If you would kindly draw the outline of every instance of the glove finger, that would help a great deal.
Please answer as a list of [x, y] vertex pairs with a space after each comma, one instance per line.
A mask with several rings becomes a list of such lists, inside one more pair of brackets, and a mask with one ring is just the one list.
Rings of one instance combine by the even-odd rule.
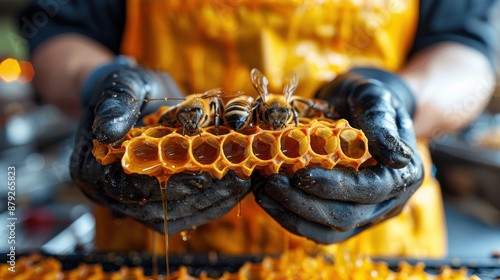
[[101, 95], [99, 101], [92, 101], [91, 104], [96, 104], [95, 112], [96, 118], [93, 129], [94, 134], [99, 141], [105, 143], [113, 143], [121, 139], [133, 126], [138, 121], [141, 111], [146, 114], [155, 112], [160, 106], [165, 105], [161, 102], [151, 102], [145, 103], [141, 100], [148, 98], [177, 97], [184, 96], [172, 78], [168, 74], [149, 71], [144, 69], [130, 68], [124, 67], [107, 76], [100, 86], [103, 90]]
[[[207, 223], [224, 215], [232, 209], [241, 199], [241, 197], [232, 197], [219, 199], [201, 211], [196, 211], [186, 215], [180, 212], [186, 209], [186, 207], [180, 210], [179, 206], [186, 206], [189, 208], [190, 205], [184, 205], [184, 201], [172, 202], [167, 202], [167, 224], [169, 234], [175, 234], [181, 231], [191, 229], [200, 225]], [[105, 203], [112, 212], [128, 216], [150, 227], [159, 232], [164, 233], [164, 216], [162, 203], [158, 201], [152, 202], [146, 204], [132, 203], [124, 203], [107, 198]]]
[[[167, 190], [168, 210], [172, 219], [184, 218], [200, 212], [200, 213], [205, 211], [214, 205], [217, 205], [221, 203], [225, 200], [230, 200], [234, 198], [238, 201], [244, 197], [249, 192], [251, 185], [250, 180], [244, 180], [240, 178], [232, 171], [230, 171], [221, 179], [214, 179], [204, 172], [200, 174], [206, 174], [205, 179], [204, 188], [199, 188], [191, 186], [190, 189], [195, 189], [195, 191], [191, 192], [187, 195], [177, 199], [168, 196], [171, 188], [177, 188], [175, 184], [172, 185], [169, 183]], [[189, 180], [189, 174], [181, 175]], [[180, 187], [186, 188], [186, 185]]]
[[417, 148], [417, 143], [413, 122], [409, 114], [405, 108], [401, 106], [395, 107], [396, 115], [396, 122], [398, 129], [398, 133], [400, 137], [401, 141], [403, 141], [407, 146], [411, 148], [413, 153], [418, 153]]
[[302, 236], [322, 244], [328, 244], [340, 242], [364, 230], [367, 226], [364, 226], [343, 232], [337, 231], [328, 226], [308, 221], [290, 211], [278, 203], [265, 192], [263, 188], [256, 188], [254, 191], [256, 202], [272, 217], [282, 226], [289, 231], [297, 235]]
[[133, 126], [138, 120], [140, 113], [140, 109], [143, 103], [141, 100], [145, 99], [151, 91], [154, 78], [149, 71], [141, 69], [135, 69], [124, 67], [108, 75], [100, 85], [99, 88], [103, 90], [96, 95], [99, 98], [97, 102], [91, 100], [91, 104], [95, 104], [95, 119], [93, 127], [93, 132], [97, 140], [103, 143], [113, 143], [121, 139]]
[[380, 164], [372, 167], [363, 168], [358, 171], [348, 168], [337, 168], [330, 170], [324, 169], [319, 167], [307, 168], [296, 172], [291, 183], [295, 187], [305, 192], [321, 199], [347, 201], [356, 203], [369, 204], [378, 203], [397, 196], [402, 192], [408, 189], [411, 191], [414, 186], [418, 187], [421, 184], [423, 176], [421, 166], [412, 161], [407, 167], [400, 169], [389, 168]]
[[[187, 192], [181, 190], [180, 194], [188, 193], [188, 194], [200, 192], [200, 191], [208, 188], [227, 189], [233, 194], [240, 195], [247, 192], [250, 187], [250, 179], [242, 179], [236, 175], [235, 171], [230, 171], [221, 179], [212, 178], [207, 172], [195, 173], [182, 173], [174, 174], [168, 181], [167, 195], [174, 200], [174, 194], [177, 194], [175, 189], [189, 188], [190, 189], [196, 189], [196, 191]], [[185, 195], [179, 195], [179, 197], [183, 197]]]
[[[179, 199], [173, 200], [168, 195], [168, 187], [167, 190], [167, 211], [169, 220], [173, 220], [180, 219], [194, 215], [201, 215], [213, 206], [230, 199], [232, 192], [227, 189], [213, 187], [198, 193], [192, 194]], [[96, 190], [99, 201], [120, 214], [130, 216], [146, 223], [153, 223], [163, 221], [163, 209], [161, 195], [150, 200], [146, 198], [141, 200], [135, 201], [130, 199], [126, 199], [120, 196], [116, 199], [106, 193], [101, 193]], [[152, 185], [152, 189], [159, 190], [159, 186], [153, 180]], [[128, 188], [123, 185], [122, 188]]]
[[155, 198], [157, 188], [159, 192], [159, 186], [157, 181], [155, 178], [144, 175], [134, 174], [125, 174], [121, 165], [122, 164], [118, 162], [110, 165], [102, 166], [94, 165], [94, 169], [102, 171], [101, 175], [95, 178], [95, 185], [99, 187], [100, 192], [113, 199], [125, 203], [147, 203]]
[[[161, 191], [159, 183], [156, 178], [144, 175], [132, 174], [125, 174], [120, 163], [115, 163], [108, 167], [102, 167], [103, 170], [110, 168], [109, 172], [104, 170], [103, 174], [110, 174], [101, 180], [105, 181], [101, 183], [103, 192], [108, 196], [118, 201], [125, 203], [147, 203], [150, 201], [161, 201]], [[201, 189], [210, 187], [213, 179], [206, 173], [188, 174], [180, 173], [172, 176], [168, 181], [167, 194], [168, 200], [178, 200], [190, 195], [200, 192]]]
[[[209, 222], [219, 218], [227, 213], [243, 198], [239, 197], [231, 197], [221, 201], [200, 213], [179, 219], [173, 220], [169, 220], [168, 228], [169, 234], [175, 234], [181, 231], [185, 230], [192, 229], [194, 224], [195, 227]], [[159, 232], [163, 233], [163, 229]]]
[[369, 149], [373, 156], [380, 162], [394, 168], [401, 168], [407, 165], [411, 159], [412, 153], [411, 149], [401, 141], [396, 122], [397, 115], [391, 93], [381, 84], [372, 80], [372, 82], [364, 84], [356, 88], [357, 93], [354, 98], [350, 101], [357, 124], [367, 137], [369, 141]]
[[169, 219], [178, 219], [205, 212], [208, 209], [214, 205], [222, 203], [223, 201], [235, 198], [239, 201], [248, 191], [250, 187], [233, 186], [229, 188], [224, 187], [212, 186], [202, 192], [188, 196], [180, 200], [168, 201], [168, 205]]
[[[230, 191], [226, 189], [210, 188], [208, 190], [190, 195], [174, 200], [168, 196], [168, 190], [167, 193], [167, 210], [169, 214], [169, 219], [178, 219], [202, 213], [215, 204], [217, 204], [230, 197]], [[153, 199], [149, 200], [147, 198], [136, 201], [119, 197], [116, 201], [114, 197], [108, 196], [108, 199], [112, 200], [124, 205], [123, 207], [114, 207], [118, 210], [123, 211], [120, 213], [141, 219], [151, 220], [151, 217], [156, 218], [160, 217], [162, 213], [161, 194]], [[154, 188], [160, 190], [157, 184]]]
[[397, 207], [400, 202], [398, 198], [394, 198], [375, 204], [363, 204], [341, 201], [320, 199], [291, 186], [288, 182], [286, 176], [277, 175], [270, 178], [264, 188], [265, 192], [272, 198], [287, 209], [293, 212], [297, 215], [309, 221], [333, 228], [339, 231], [347, 231], [353, 229], [371, 222], [379, 217], [384, 217], [386, 213]]
[[[204, 189], [211, 187], [212, 179], [208, 173], [203, 172], [201, 173], [181, 173], [175, 174], [169, 178], [168, 182], [167, 191], [166, 195], [167, 195], [168, 200], [179, 200], [191, 195], [196, 194], [200, 192]], [[158, 186], [156, 194], [157, 200], [161, 200], [161, 191]]]
[[[168, 185], [166, 189], [166, 196], [168, 201], [174, 201], [190, 199], [190, 198], [199, 200], [205, 197], [229, 196], [233, 195], [240, 196], [249, 190], [250, 182], [236, 178], [235, 173], [228, 173], [228, 177], [221, 180], [214, 180], [207, 172], [193, 174], [181, 173], [173, 175], [168, 181]], [[104, 193], [108, 196], [118, 201], [126, 203], [147, 203], [151, 201], [161, 201], [162, 199], [160, 186], [156, 178], [143, 175], [124, 173], [119, 162], [114, 164], [100, 169], [104, 169], [103, 175], [108, 174], [108, 176], [102, 176], [97, 185], [101, 186]], [[231, 185], [224, 182], [232, 181]]]
[[92, 127], [94, 135], [98, 141], [108, 144], [117, 142], [126, 135], [127, 132], [135, 125], [140, 114], [140, 109], [141, 103], [136, 101], [133, 94], [128, 90], [124, 88], [119, 91], [116, 87], [103, 93], [102, 98], [97, 104], [95, 108], [95, 119]]

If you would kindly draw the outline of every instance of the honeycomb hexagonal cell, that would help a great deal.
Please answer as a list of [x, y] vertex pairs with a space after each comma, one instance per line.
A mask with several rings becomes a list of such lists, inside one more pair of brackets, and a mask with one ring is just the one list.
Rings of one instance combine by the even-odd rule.
[[[247, 178], [257, 170], [265, 175], [276, 174], [281, 168], [292, 173], [307, 166], [319, 166], [330, 169], [336, 166], [346, 166], [356, 169], [371, 156], [368, 150], [367, 140], [362, 131], [352, 128], [346, 120], [309, 119], [301, 118], [298, 126], [290, 125], [284, 129], [276, 131], [253, 127], [238, 132], [224, 126], [201, 128], [199, 134], [191, 135], [182, 135], [182, 129], [153, 125], [133, 128], [119, 145], [111, 146], [94, 141], [93, 154], [101, 164], [109, 164], [120, 160], [125, 171], [129, 173], [145, 174], [159, 178], [186, 171], [207, 172], [214, 178], [221, 178], [231, 169], [242, 178]], [[153, 123], [155, 118], [150, 118], [147, 123]]]
[[189, 154], [190, 146], [188, 141], [179, 135], [170, 135], [172, 136], [162, 138], [159, 144], [160, 146], [160, 160], [164, 165], [165, 168], [173, 173], [177, 170], [179, 170], [189, 162], [190, 158]]

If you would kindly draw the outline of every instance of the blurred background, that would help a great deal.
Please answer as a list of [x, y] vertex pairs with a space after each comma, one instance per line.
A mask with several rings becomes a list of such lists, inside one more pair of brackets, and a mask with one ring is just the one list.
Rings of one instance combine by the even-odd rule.
[[[16, 215], [18, 219], [16, 231], [18, 253], [40, 250], [53, 254], [65, 254], [77, 251], [91, 251], [95, 224], [91, 213], [91, 203], [72, 185], [68, 170], [68, 166], [76, 123], [54, 107], [40, 102], [30, 83], [35, 74], [29, 61], [27, 44], [19, 34], [16, 15], [26, 1], [0, 0], [0, 181], [2, 186], [6, 185], [7, 166], [16, 166]], [[500, 251], [500, 89], [498, 89], [488, 108], [478, 120], [462, 132], [437, 138], [431, 145], [435, 166], [434, 170], [443, 187], [447, 219], [449, 257], [490, 258]], [[7, 221], [7, 187], [1, 187], [0, 221]], [[7, 242], [0, 240], [0, 252], [7, 252]], [[0, 236], [8, 236], [8, 228], [0, 226]], [[500, 10], [496, 9], [494, 18], [500, 18]], [[496, 30], [500, 31], [500, 19]]]
[[[17, 22], [17, 15], [27, 1], [0, 0], [0, 64], [0, 173], [3, 186], [7, 185], [7, 168], [14, 165], [16, 169], [16, 215], [17, 219], [16, 236], [17, 253], [40, 250], [55, 254], [64, 254], [79, 250], [89, 250], [94, 236], [94, 221], [90, 211], [91, 204], [71, 182], [69, 174], [69, 158], [72, 147], [76, 121], [69, 118], [52, 105], [42, 104], [38, 99], [31, 85], [32, 78], [35, 74], [29, 61], [28, 46], [26, 42], [20, 35]], [[0, 220], [7, 221], [7, 188], [2, 186], [0, 193]], [[3, 239], [0, 243], [0, 252], [6, 252], [9, 244]], [[8, 228], [4, 226], [0, 228], [0, 236], [9, 236]]]

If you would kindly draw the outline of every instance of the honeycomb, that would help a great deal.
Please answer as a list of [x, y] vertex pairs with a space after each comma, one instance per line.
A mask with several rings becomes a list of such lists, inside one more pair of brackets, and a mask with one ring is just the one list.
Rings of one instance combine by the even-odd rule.
[[16, 272], [8, 271], [9, 264], [0, 262], [0, 279], [56, 279], [79, 280], [91, 279], [95, 280], [114, 279], [144, 280], [149, 279], [192, 280], [198, 279], [203, 280], [217, 279], [222, 280], [241, 280], [306, 279], [310, 280], [319, 279], [351, 279], [356, 280], [373, 279], [377, 280], [394, 279], [420, 279], [424, 280], [451, 279], [460, 280], [465, 279], [476, 280], [481, 278], [474, 275], [469, 277], [466, 268], [454, 269], [447, 266], [442, 266], [439, 275], [430, 274], [424, 271], [425, 267], [423, 263], [412, 265], [405, 262], [400, 263], [397, 271], [392, 271], [385, 262], [375, 262], [367, 257], [356, 257], [350, 260], [346, 258], [335, 262], [327, 261], [328, 257], [319, 256], [310, 256], [299, 250], [277, 258], [266, 257], [261, 263], [246, 263], [237, 271], [233, 273], [226, 272], [219, 276], [210, 276], [205, 272], [201, 272], [199, 277], [191, 276], [192, 268], [182, 266], [168, 277], [160, 276], [156, 277], [146, 276], [142, 267], [122, 267], [117, 271], [104, 271], [102, 264], [89, 264], [81, 263], [75, 268], [63, 271], [61, 262], [51, 257], [45, 257], [35, 254], [21, 258], [16, 265]]
[[93, 153], [99, 163], [106, 165], [121, 160], [122, 167], [128, 173], [135, 173], [164, 178], [179, 172], [207, 172], [214, 178], [221, 178], [231, 169], [241, 178], [248, 178], [256, 169], [264, 175], [276, 174], [281, 168], [292, 173], [307, 166], [318, 166], [328, 169], [338, 166], [357, 168], [372, 156], [368, 152], [367, 140], [362, 131], [352, 128], [346, 120], [313, 119], [301, 118], [298, 126], [290, 125], [284, 129], [276, 131], [259, 127], [251, 127], [237, 132], [225, 126], [220, 126], [217, 134], [214, 127], [200, 128], [200, 133], [193, 135], [182, 135], [182, 128], [172, 128], [154, 124], [162, 113], [160, 112], [145, 119], [146, 126], [133, 128], [122, 141], [114, 145], [106, 145], [94, 140]]

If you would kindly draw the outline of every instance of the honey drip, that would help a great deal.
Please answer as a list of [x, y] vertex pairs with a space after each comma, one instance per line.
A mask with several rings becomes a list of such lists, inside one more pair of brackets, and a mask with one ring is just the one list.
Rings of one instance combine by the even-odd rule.
[[242, 218], [242, 204], [240, 200], [237, 205], [237, 218], [240, 219]]
[[170, 279], [169, 259], [168, 255], [169, 257], [168, 251], [169, 253], [168, 232], [168, 219], [167, 202], [166, 189], [167, 191], [168, 178], [159, 181], [161, 192], [162, 200], [162, 204], [164, 220], [164, 227], [165, 249], [165, 259], [166, 271], [166, 275], [165, 279]]

